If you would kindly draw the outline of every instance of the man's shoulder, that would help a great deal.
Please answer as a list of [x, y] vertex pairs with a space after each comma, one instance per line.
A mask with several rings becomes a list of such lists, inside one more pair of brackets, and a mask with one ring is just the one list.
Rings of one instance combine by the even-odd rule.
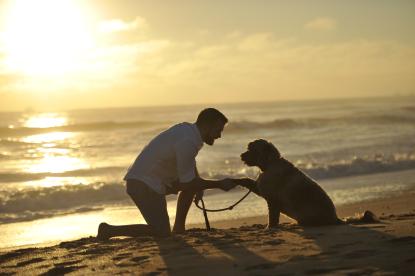
[[175, 134], [176, 134], [181, 137], [182, 137], [183, 134], [183, 138], [188, 137], [188, 134], [193, 132], [194, 125], [191, 123], [186, 122], [182, 122], [172, 126], [169, 130]]
[[163, 133], [158, 136], [158, 142], [164, 141], [163, 143], [173, 144], [183, 146], [187, 145], [189, 147], [193, 147], [199, 150], [204, 142], [202, 141], [196, 125], [191, 123], [186, 122], [182, 122], [172, 126]]
[[194, 126], [192, 125], [194, 124], [187, 122], [180, 122], [182, 123], [178, 123], [172, 126], [171, 129], [177, 129], [186, 130]]

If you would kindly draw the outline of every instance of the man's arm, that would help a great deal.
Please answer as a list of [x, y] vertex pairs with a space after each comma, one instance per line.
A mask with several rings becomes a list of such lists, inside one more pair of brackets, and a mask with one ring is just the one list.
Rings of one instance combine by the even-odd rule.
[[189, 182], [185, 183], [180, 182], [176, 184], [178, 189], [178, 190], [183, 191], [189, 190], [200, 191], [202, 190], [218, 188], [227, 191], [231, 189], [237, 185], [238, 184], [231, 181], [229, 179], [219, 180], [210, 180], [204, 179], [197, 175], [194, 179]]

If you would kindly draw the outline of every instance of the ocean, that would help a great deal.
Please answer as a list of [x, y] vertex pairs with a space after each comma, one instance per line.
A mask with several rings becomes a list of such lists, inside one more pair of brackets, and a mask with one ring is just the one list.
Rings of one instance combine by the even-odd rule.
[[[95, 233], [99, 222], [104, 219], [109, 223], [139, 223], [144, 221], [125, 192], [123, 176], [142, 148], [156, 135], [171, 125], [185, 121], [194, 122], [200, 110], [211, 106], [195, 105], [184, 106], [144, 107], [72, 110], [63, 112], [0, 112], [0, 231], [4, 234], [0, 238], [0, 248], [56, 241]], [[221, 137], [213, 146], [204, 145], [197, 158], [197, 166], [202, 177], [213, 179], [229, 177], [256, 177], [259, 172], [256, 168], [248, 168], [240, 160], [240, 155], [250, 141], [261, 138], [271, 141], [279, 150], [284, 157], [322, 184], [337, 205], [357, 202], [404, 192], [415, 187], [415, 96], [400, 97], [244, 103], [210, 105], [222, 111], [230, 120]], [[257, 196], [250, 196], [233, 211], [212, 215], [210, 220], [235, 219], [266, 214], [265, 202]], [[205, 201], [209, 208], [219, 208], [229, 205], [245, 193], [242, 189], [236, 188], [229, 192], [208, 192]], [[194, 223], [203, 222], [203, 217], [197, 209], [192, 207], [187, 221]], [[176, 196], [172, 195], [167, 197], [170, 217], [174, 220]]]

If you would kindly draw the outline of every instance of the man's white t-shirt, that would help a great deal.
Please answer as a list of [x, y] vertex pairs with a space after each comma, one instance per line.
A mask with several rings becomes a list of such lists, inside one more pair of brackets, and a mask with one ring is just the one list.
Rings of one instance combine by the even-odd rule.
[[183, 183], [189, 182], [196, 177], [196, 163], [195, 159], [199, 151], [203, 147], [203, 142], [199, 130], [195, 124], [185, 122], [173, 126], [158, 135], [144, 148], [126, 174], [124, 180], [136, 179], [142, 181], [159, 194], [166, 194], [166, 185], [170, 185], [173, 181], [179, 181]]

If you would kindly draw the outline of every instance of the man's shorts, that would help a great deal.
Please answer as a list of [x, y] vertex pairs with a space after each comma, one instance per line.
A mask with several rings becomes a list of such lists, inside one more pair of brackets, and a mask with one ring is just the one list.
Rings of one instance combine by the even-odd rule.
[[158, 194], [142, 181], [132, 179], [127, 181], [126, 188], [127, 188], [127, 192], [134, 202], [140, 211], [148, 225], [151, 227], [157, 236], [166, 236], [170, 235], [171, 231], [165, 195]]

